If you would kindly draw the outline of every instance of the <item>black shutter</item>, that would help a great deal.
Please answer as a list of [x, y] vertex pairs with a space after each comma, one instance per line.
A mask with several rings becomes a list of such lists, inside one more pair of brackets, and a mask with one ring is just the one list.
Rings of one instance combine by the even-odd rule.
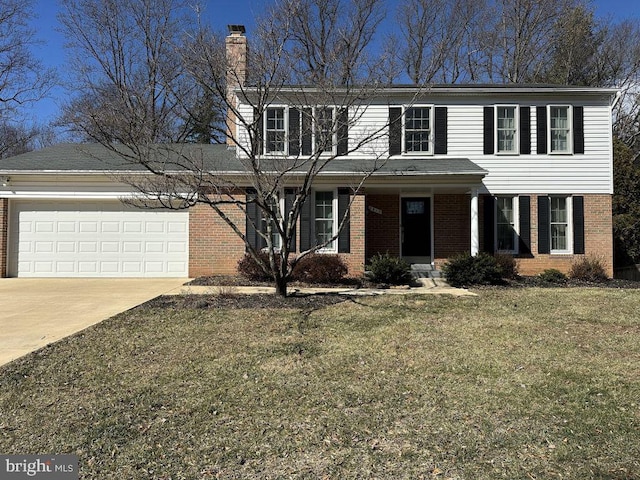
[[531, 254], [531, 233], [530, 196], [519, 196], [519, 254], [525, 256]]
[[302, 112], [302, 130], [301, 134], [302, 138], [302, 155], [306, 156], [313, 154], [312, 147], [312, 109], [308, 108], [303, 108], [301, 114]]
[[337, 155], [342, 156], [347, 155], [348, 151], [348, 108], [343, 108], [338, 111], [337, 122]]
[[584, 154], [584, 110], [582, 106], [573, 107], [573, 150], [575, 154]]
[[338, 191], [338, 225], [342, 222], [343, 218], [346, 212], [347, 216], [343, 227], [338, 236], [338, 253], [350, 253], [350, 213], [347, 212], [348, 210], [350, 199], [350, 193], [348, 188], [340, 188]]
[[258, 108], [254, 107], [253, 111], [254, 119], [257, 119], [255, 125], [256, 133], [254, 141], [254, 145], [252, 145], [252, 153], [255, 155], [264, 153], [263, 130], [264, 132], [264, 121], [263, 117], [259, 112]]
[[484, 252], [492, 254], [495, 252], [495, 206], [496, 202], [495, 197], [487, 194], [484, 198], [484, 219], [483, 223], [484, 227]]
[[524, 106], [520, 108], [520, 154], [531, 154], [531, 139], [530, 116], [530, 107]]
[[259, 236], [255, 227], [260, 225], [259, 207], [252, 201], [257, 197], [254, 189], [247, 189], [246, 194], [246, 229], [245, 233], [248, 243], [253, 247], [257, 249], [260, 248]]
[[484, 131], [484, 154], [494, 154], [494, 107], [484, 107], [484, 121], [483, 125]]
[[288, 121], [289, 121], [288, 129], [289, 149], [288, 153], [292, 156], [298, 156], [300, 153], [300, 113], [298, 109], [294, 108], [290, 108]]
[[[291, 189], [285, 189], [285, 207], [284, 216], [285, 226], [288, 221], [290, 212], [292, 210], [296, 195], [295, 190]], [[289, 244], [289, 251], [295, 253], [296, 251], [296, 230], [295, 224], [291, 233], [291, 238]]]
[[537, 141], [537, 154], [547, 154], [547, 113], [546, 106], [538, 106], [536, 109]]
[[585, 254], [585, 239], [584, 216], [584, 196], [572, 196], [573, 224], [574, 245], [573, 252], [575, 254]]
[[302, 203], [300, 218], [300, 252], [310, 249], [311, 247], [311, 227], [312, 205], [314, 202], [314, 195], [311, 191], [303, 204]]
[[435, 132], [434, 139], [435, 137], [434, 154], [447, 154], [447, 107], [435, 107]]
[[538, 254], [546, 254], [550, 253], [550, 199], [546, 196], [538, 196]]
[[402, 152], [402, 108], [398, 107], [389, 107], [389, 155], [400, 155]]

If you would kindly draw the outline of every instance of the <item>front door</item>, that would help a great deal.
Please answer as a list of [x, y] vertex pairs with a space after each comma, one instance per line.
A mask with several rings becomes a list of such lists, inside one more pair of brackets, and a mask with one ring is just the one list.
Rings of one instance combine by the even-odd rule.
[[423, 257], [417, 262], [427, 261], [426, 257], [430, 257], [431, 253], [431, 243], [430, 198], [426, 197], [403, 197], [401, 200], [402, 209], [401, 224], [402, 257]]

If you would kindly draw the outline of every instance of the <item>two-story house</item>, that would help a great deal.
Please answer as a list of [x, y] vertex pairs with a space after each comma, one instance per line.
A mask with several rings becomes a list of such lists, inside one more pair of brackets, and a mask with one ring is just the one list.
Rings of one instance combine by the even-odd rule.
[[[312, 191], [299, 222], [294, 248], [298, 253], [333, 236], [350, 201], [349, 221], [337, 239], [321, 251], [343, 255], [353, 276], [363, 273], [368, 257], [386, 251], [415, 263], [439, 265], [458, 252], [502, 252], [518, 257], [521, 274], [534, 274], [553, 267], [566, 272], [575, 259], [585, 255], [599, 257], [611, 276], [613, 271], [611, 198], [613, 193], [612, 108], [617, 96], [616, 89], [533, 85], [433, 85], [426, 88], [395, 86], [379, 89], [361, 105], [353, 102], [315, 102], [313, 87], [289, 87], [279, 90], [257, 118], [250, 89], [235, 89], [238, 113], [246, 122], [232, 116], [229, 126], [237, 142], [250, 141], [243, 124], [259, 121], [259, 156], [281, 162], [318, 153], [318, 148], [333, 158], [315, 178]], [[98, 145], [59, 145], [0, 162], [0, 273], [4, 276], [191, 276], [235, 273], [237, 262], [245, 253], [245, 245], [208, 205], [198, 205], [184, 211], [134, 209], [117, 201], [132, 190], [113, 175], [141, 175], [141, 170], [123, 164]], [[232, 141], [229, 145], [187, 145], [221, 174], [242, 178], [243, 149]], [[227, 42], [232, 56], [245, 45], [243, 30], [234, 29]], [[287, 195], [296, 188], [296, 171], [281, 195], [286, 209]], [[369, 176], [354, 195], [354, 187], [365, 173]], [[305, 103], [290, 100], [304, 92]], [[251, 194], [248, 189], [238, 188], [237, 195]], [[239, 226], [245, 221], [230, 211]]]

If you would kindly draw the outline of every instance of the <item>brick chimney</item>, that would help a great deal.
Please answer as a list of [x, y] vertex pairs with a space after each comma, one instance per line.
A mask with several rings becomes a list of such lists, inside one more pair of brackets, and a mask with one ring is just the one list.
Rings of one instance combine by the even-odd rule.
[[[226, 75], [227, 93], [227, 98], [229, 105], [237, 105], [237, 98], [234, 92], [235, 88], [244, 84], [246, 79], [247, 61], [247, 52], [248, 48], [247, 39], [245, 35], [246, 30], [244, 25], [228, 25], [229, 34], [226, 38], [225, 44], [226, 50], [227, 71]], [[236, 115], [232, 112], [228, 110], [227, 117], [227, 146], [236, 146], [233, 138], [237, 138], [236, 127]]]

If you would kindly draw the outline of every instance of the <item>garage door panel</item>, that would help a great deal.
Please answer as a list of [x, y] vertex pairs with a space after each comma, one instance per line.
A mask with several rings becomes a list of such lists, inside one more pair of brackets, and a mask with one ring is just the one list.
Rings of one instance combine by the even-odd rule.
[[88, 276], [113, 277], [122, 276], [135, 277], [188, 276], [188, 211], [142, 210], [123, 205], [116, 201], [93, 202], [37, 201], [11, 201], [11, 225], [17, 226], [16, 232], [11, 228], [10, 253], [10, 274], [14, 276]]

